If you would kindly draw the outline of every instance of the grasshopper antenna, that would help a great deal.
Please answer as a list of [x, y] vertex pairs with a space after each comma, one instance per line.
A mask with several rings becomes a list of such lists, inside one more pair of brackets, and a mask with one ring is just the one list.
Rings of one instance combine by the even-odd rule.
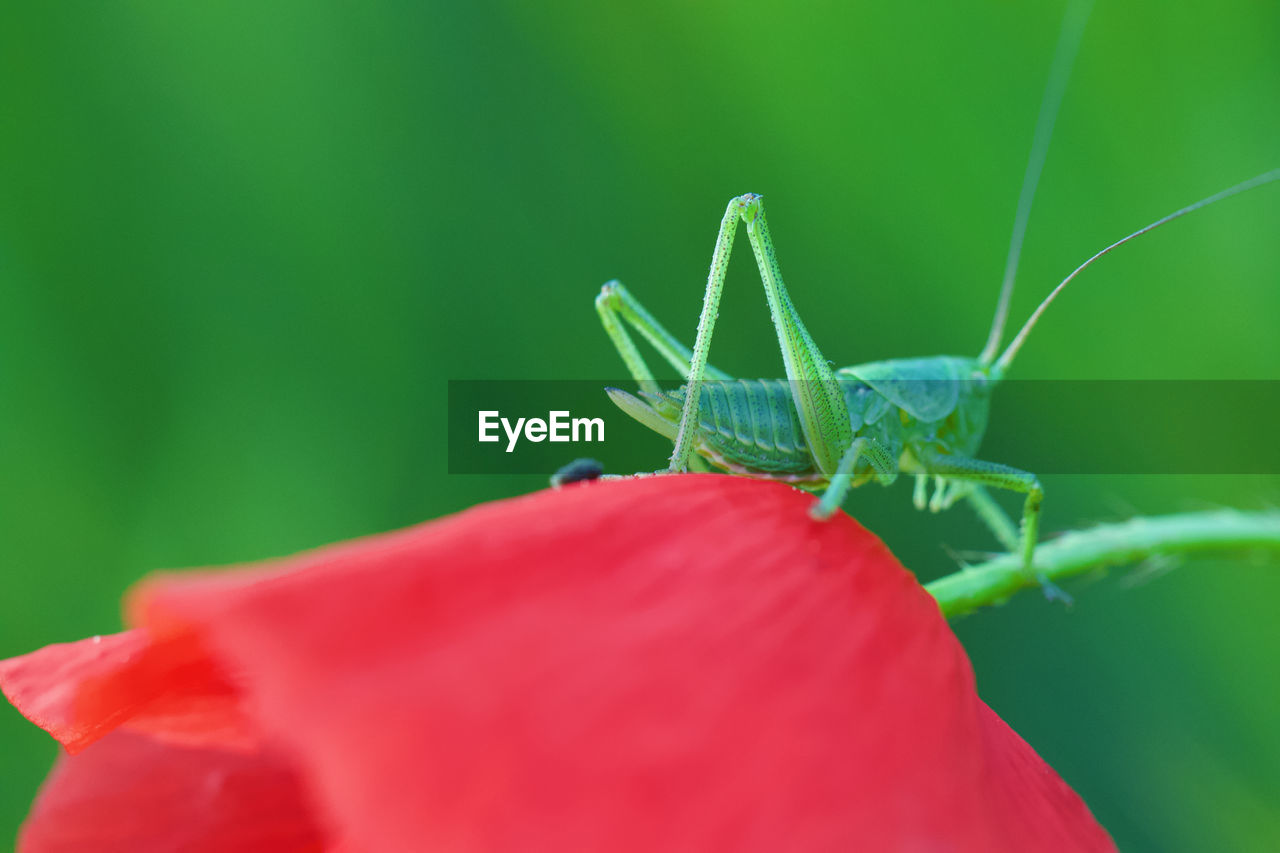
[[995, 358], [1000, 346], [1010, 307], [1011, 297], [1030, 212], [1048, 151], [1056, 120], [1092, 5], [1092, 0], [1077, 0], [1069, 5], [1065, 13], [1049, 77], [1043, 94], [1029, 158], [1023, 180], [997, 308], [986, 344], [979, 358], [980, 364], [989, 365]]
[[1254, 177], [1180, 209], [1144, 227], [1113, 243], [1092, 256], [1073, 271], [1044, 299], [994, 365], [993, 372], [997, 376], [1002, 375], [1012, 362], [1028, 335], [1044, 312], [1064, 288], [1082, 272], [1100, 258], [1120, 246], [1167, 223], [1219, 201], [1280, 179], [1280, 167]]

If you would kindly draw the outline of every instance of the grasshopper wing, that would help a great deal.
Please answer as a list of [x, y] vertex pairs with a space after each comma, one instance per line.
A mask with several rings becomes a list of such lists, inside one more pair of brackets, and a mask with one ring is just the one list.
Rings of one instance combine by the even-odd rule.
[[943, 420], [956, 408], [959, 398], [959, 386], [963, 371], [964, 359], [949, 357], [892, 360], [868, 363], [840, 369], [839, 374], [853, 377], [865, 383], [896, 406], [922, 422], [935, 422]]

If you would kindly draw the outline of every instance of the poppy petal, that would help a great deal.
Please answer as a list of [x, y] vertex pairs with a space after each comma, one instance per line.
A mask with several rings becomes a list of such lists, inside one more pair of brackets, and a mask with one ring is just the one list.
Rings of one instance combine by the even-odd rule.
[[[933, 601], [878, 540], [842, 514], [824, 524], [807, 517], [812, 498], [778, 484], [714, 474], [587, 483], [476, 508], [443, 520], [242, 570], [156, 576], [130, 595], [129, 618], [149, 633], [155, 660], [184, 662], [165, 701], [181, 706], [192, 697], [218, 695], [238, 706], [272, 747], [289, 756], [323, 817], [358, 849], [383, 851], [720, 850], [948, 849], [953, 850], [1112, 850], [1114, 845], [1076, 794], [977, 697], [967, 658]], [[84, 726], [152, 682], [125, 666], [122, 685], [93, 681]]]
[[120, 730], [107, 735], [78, 755], [62, 757], [45, 782], [19, 838], [20, 853], [168, 853], [179, 850], [189, 853], [267, 853], [309, 853], [328, 849], [292, 764], [267, 753], [209, 747], [183, 746], [132, 731]]
[[812, 498], [777, 484], [707, 475], [595, 483], [477, 508], [445, 521], [305, 555], [235, 586], [224, 576], [176, 576], [148, 582], [133, 598], [132, 613], [144, 623], [186, 625], [242, 673], [267, 729], [291, 745], [324, 802], [362, 845], [375, 850], [778, 849], [821, 850], [949, 845], [956, 849], [1113, 849], [1081, 800], [977, 698], [967, 658], [931, 599], [880, 542], [844, 515], [823, 524], [807, 517]]
[[58, 740], [73, 755], [122, 725], [178, 743], [197, 745], [211, 743], [226, 747], [254, 748], [258, 740], [256, 727], [243, 713], [240, 698], [215, 661], [201, 650], [193, 635], [177, 635], [160, 642], [147, 632], [137, 629], [113, 635], [94, 637], [74, 643], [55, 644], [24, 656], [0, 661], [0, 688], [18, 710]]

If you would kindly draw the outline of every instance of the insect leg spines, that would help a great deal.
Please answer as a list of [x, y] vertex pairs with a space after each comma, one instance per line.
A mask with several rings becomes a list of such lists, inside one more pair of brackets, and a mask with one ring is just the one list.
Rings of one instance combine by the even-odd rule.
[[[1019, 541], [1019, 551], [1025, 572], [1032, 573], [1032, 559], [1037, 541], [1040, 516], [1044, 494], [1043, 489], [1036, 475], [1010, 466], [962, 456], [942, 453], [930, 448], [916, 450], [919, 461], [926, 473], [952, 480], [958, 480], [1005, 489], [1026, 495], [1023, 511]], [[1046, 585], [1046, 592], [1057, 592]], [[998, 535], [1004, 534], [993, 526]]]
[[722, 219], [715, 245], [701, 312], [687, 376], [687, 394], [679, 423], [668, 470], [672, 472], [684, 471], [694, 447], [698, 409], [709, 349], [728, 263], [736, 233], [739, 214], [735, 199], [730, 202]]
[[730, 201], [721, 224], [714, 251], [688, 377], [686, 397], [669, 470], [683, 471], [693, 447], [696, 420], [710, 343], [738, 221], [745, 224], [765, 290], [801, 426], [818, 472], [830, 476], [854, 438], [842, 393], [831, 368], [795, 311], [782, 279], [759, 195], [747, 194]]
[[835, 473], [842, 458], [855, 439], [843, 393], [832, 369], [803, 323], [787, 292], [767, 225], [762, 199], [757, 195], [746, 195], [737, 200], [764, 286], [796, 408], [817, 469], [829, 476]]

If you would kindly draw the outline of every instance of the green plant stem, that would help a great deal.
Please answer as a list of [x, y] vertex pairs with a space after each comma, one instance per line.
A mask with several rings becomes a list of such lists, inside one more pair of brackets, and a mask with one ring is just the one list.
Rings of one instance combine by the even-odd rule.
[[[1280, 559], [1280, 512], [1245, 512], [1224, 510], [1133, 519], [1122, 523], [1101, 525], [1090, 530], [1070, 532], [1035, 549], [1034, 568], [1052, 583], [1100, 569], [1140, 562], [1153, 557], [1209, 551], [1253, 551], [1273, 553]], [[963, 616], [983, 607], [1002, 603], [1021, 589], [1039, 587], [1038, 581], [1022, 571], [1020, 557], [1009, 553], [926, 584], [947, 618]]]

